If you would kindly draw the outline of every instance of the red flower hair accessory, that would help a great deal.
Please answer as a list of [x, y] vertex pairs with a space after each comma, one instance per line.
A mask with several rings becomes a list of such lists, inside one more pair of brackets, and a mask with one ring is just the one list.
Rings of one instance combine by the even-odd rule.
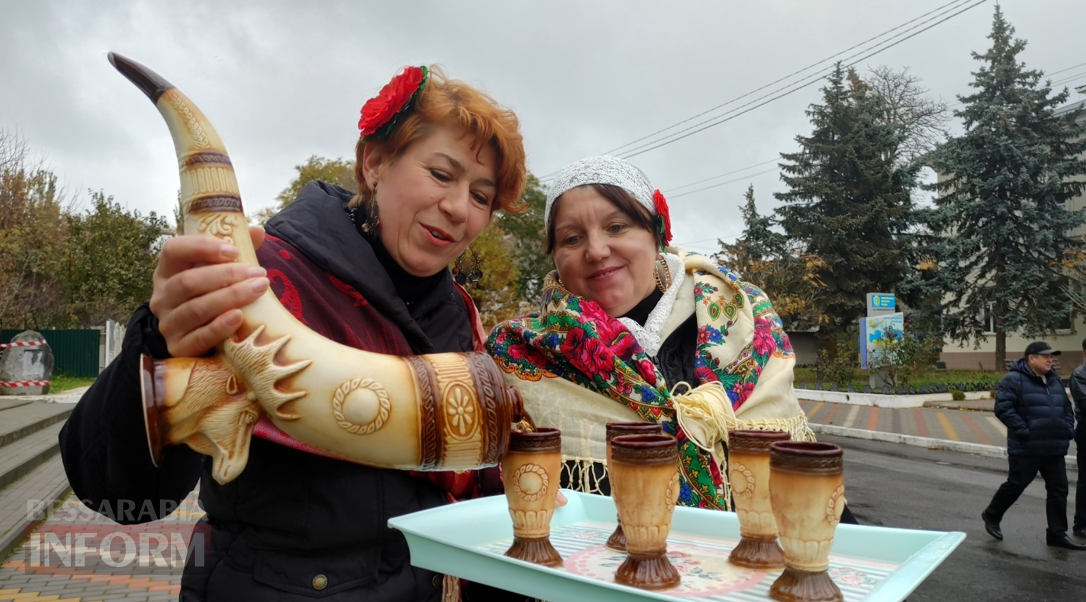
[[426, 66], [421, 67], [407, 67], [382, 88], [378, 95], [368, 100], [361, 109], [361, 118], [358, 124], [362, 140], [384, 139], [391, 135], [399, 116], [409, 111], [413, 103], [422, 92], [428, 82], [429, 71]]
[[655, 211], [659, 217], [661, 222], [660, 226], [665, 246], [670, 245], [672, 239], [671, 222], [669, 208], [666, 199], [660, 190], [656, 189], [653, 194], [653, 199]]

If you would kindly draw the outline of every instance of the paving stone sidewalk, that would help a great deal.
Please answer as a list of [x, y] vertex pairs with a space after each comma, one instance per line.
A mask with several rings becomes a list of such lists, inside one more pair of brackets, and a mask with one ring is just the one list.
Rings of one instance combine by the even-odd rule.
[[[906, 408], [890, 408], [805, 400], [800, 403], [815, 431], [829, 434], [898, 442], [997, 457], [1005, 457], [1006, 429], [991, 410], [992, 401], [946, 402], [934, 407]], [[1072, 440], [1068, 454], [1068, 468], [1078, 468], [1075, 461], [1076, 445]]]
[[29, 537], [27, 541], [0, 565], [0, 602], [18, 601], [95, 602], [120, 601], [164, 602], [178, 599], [185, 552], [195, 523], [204, 514], [197, 504], [197, 492], [193, 492], [166, 520], [131, 526], [122, 526], [90, 511], [71, 494]]

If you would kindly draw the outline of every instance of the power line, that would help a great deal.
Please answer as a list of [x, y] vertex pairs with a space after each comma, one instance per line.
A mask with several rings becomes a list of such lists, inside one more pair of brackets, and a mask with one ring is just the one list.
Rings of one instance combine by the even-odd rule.
[[1065, 72], [1079, 67], [1086, 66], [1086, 63], [1083, 63], [1076, 65], [1057, 71], [1048, 74], [1046, 75], [1050, 76]]
[[[726, 113], [720, 118], [714, 118], [704, 121], [666, 137], [661, 141], [640, 146], [621, 156], [625, 159], [634, 157], [681, 140], [705, 130], [724, 123], [816, 83], [820, 80], [823, 73], [830, 69], [826, 69], [794, 84], [792, 89], [787, 90], [760, 103], [755, 103], [770, 96], [776, 92], [771, 92]], [[988, 0], [979, 1], [891, 44], [886, 45], [848, 64], [852, 66], [927, 31], [936, 26], [976, 7], [987, 2]], [[745, 107], [751, 107], [745, 110], [739, 111]]]
[[1086, 72], [1083, 72], [1073, 75], [1059, 81], [1052, 83], [1052, 86], [1057, 86], [1076, 81], [1081, 78], [1086, 77]]
[[657, 131], [625, 144], [607, 151], [602, 154], [610, 154], [652, 137], [683, 124], [705, 115], [786, 80], [859, 47], [867, 44], [872, 41], [885, 36], [899, 29], [953, 4], [959, 4], [971, 0], [953, 0], [948, 3], [911, 20], [861, 42], [826, 58], [818, 61], [751, 91]]
[[[603, 154], [609, 154], [627, 147], [662, 133], [707, 114], [752, 95], [764, 89], [769, 88], [798, 74], [808, 70], [820, 64], [835, 58], [861, 46], [865, 45], [872, 41], [883, 37], [906, 26], [921, 20], [935, 13], [939, 13], [935, 18], [941, 16], [954, 9], [959, 7], [964, 3], [969, 2], [973, 0], [952, 0], [952, 1], [925, 13], [911, 20], [901, 24], [882, 33], [850, 47], [831, 56], [814, 63], [787, 75], [772, 82], [726, 102], [688, 118], [683, 120], [633, 141], [610, 150]], [[780, 91], [779, 89], [762, 96], [742, 106], [725, 113], [724, 115], [727, 115], [766, 97]], [[690, 128], [672, 134], [669, 136], [674, 136], [690, 130], [711, 121], [718, 117], [714, 117], [696, 124]], [[809, 76], [800, 81], [805, 81], [815, 76], [815, 81], [820, 78], [823, 73], [827, 72], [830, 68], [827, 68], [820, 71], [813, 76]], [[541, 177], [540, 180], [544, 182], [552, 179], [559, 172], [555, 171]], [[874, 46], [877, 47], [885, 43], [916, 28], [914, 27], [890, 38], [890, 40], [885, 40]], [[634, 149], [632, 151], [636, 151], [650, 145], [655, 144], [651, 142]], [[968, 7], [961, 12], [968, 10], [987, 0], [981, 0], [981, 2]], [[939, 21], [939, 22], [916, 33], [920, 33], [937, 25], [943, 21]], [[628, 154], [623, 158], [628, 158], [642, 153], [639, 152], [634, 154]], [[863, 60], [878, 53], [876, 52], [858, 60]], [[644, 152], [648, 152], [648, 151], [663, 145], [663, 144], [651, 148], [647, 148]], [[802, 88], [807, 86], [803, 86], [790, 91], [789, 90], [788, 94]], [[786, 94], [770, 99], [770, 102], [786, 95]], [[879, 50], [884, 50], [896, 45], [896, 43]], [[756, 106], [754, 109], [769, 103], [768, 102]], [[944, 21], [958, 14], [960, 14], [960, 12], [946, 18]], [[750, 111], [744, 111], [735, 116], [744, 114]], [[906, 40], [914, 36], [910, 36], [898, 42]], [[707, 127], [712, 127], [719, 124], [715, 123]], [[929, 19], [923, 23], [931, 21], [933, 19]], [[795, 85], [795, 83], [787, 85], [790, 86]], [[666, 136], [662, 139], [666, 140], [668, 137]], [[848, 59], [855, 57], [855, 54]], [[673, 141], [683, 138], [677, 138]]]
[[[1051, 87], [1055, 87], [1076, 81], [1086, 76], [1086, 71], [1084, 71], [1049, 84]], [[1062, 73], [1078, 67], [1086, 65], [1084, 62], [1083, 64], [1070, 67], [1053, 73]], [[948, 110], [954, 109], [965, 104], [960, 101], [947, 107]]]
[[780, 158], [775, 158], [770, 160], [759, 163], [735, 170], [717, 175], [680, 186], [669, 189], [669, 193], [673, 193], [685, 188], [707, 182], [722, 177], [742, 172], [752, 168], [778, 162]]
[[778, 168], [773, 168], [728, 181], [718, 183], [713, 185], [675, 195], [665, 194], [669, 201], [689, 195], [708, 190], [729, 184], [743, 181], [756, 176], [767, 174], [773, 172], [777, 172]]

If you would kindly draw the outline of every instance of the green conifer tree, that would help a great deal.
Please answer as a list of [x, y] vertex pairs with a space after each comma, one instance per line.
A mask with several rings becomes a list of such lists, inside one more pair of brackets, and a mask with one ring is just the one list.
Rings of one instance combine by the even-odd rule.
[[785, 204], [776, 210], [788, 237], [798, 242], [803, 252], [821, 258], [817, 278], [824, 286], [819, 300], [820, 344], [830, 359], [836, 358], [835, 335], [845, 332], [864, 312], [866, 292], [894, 292], [909, 267], [906, 260], [907, 236], [912, 206], [911, 191], [916, 182], [916, 165], [895, 165], [893, 158], [904, 137], [900, 127], [885, 118], [883, 101], [850, 69], [846, 72], [839, 63], [823, 89], [823, 103], [811, 105], [807, 111], [814, 129], [809, 136], [796, 136], [800, 151], [782, 154], [782, 179], [790, 189], [774, 196]]
[[973, 94], [958, 97], [963, 106], [954, 113], [963, 120], [965, 132], [937, 149], [932, 166], [942, 175], [933, 223], [940, 238], [935, 250], [939, 280], [945, 293], [943, 323], [944, 333], [961, 342], [980, 340], [993, 322], [996, 339], [996, 365], [1001, 368], [1006, 357], [1006, 333], [1020, 331], [1032, 337], [1051, 330], [1058, 321], [1066, 318], [1070, 305], [1062, 283], [1068, 258], [1081, 248], [1069, 233], [1084, 222], [1083, 212], [1065, 210], [1065, 202], [1081, 193], [1084, 183], [1074, 179], [1086, 173], [1086, 142], [1073, 114], [1056, 115], [1053, 109], [1067, 101], [1068, 91], [1053, 95], [1049, 82], [1041, 83], [1042, 72], [1028, 69], [1017, 57], [1027, 43], [1013, 37], [1014, 31], [997, 5], [990, 35], [992, 45], [985, 54], [972, 53], [983, 65], [974, 73]]

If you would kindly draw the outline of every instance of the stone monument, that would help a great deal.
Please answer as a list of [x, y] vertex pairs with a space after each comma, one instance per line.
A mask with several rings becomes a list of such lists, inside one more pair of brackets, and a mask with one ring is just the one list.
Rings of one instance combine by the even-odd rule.
[[51, 380], [54, 363], [54, 359], [50, 348], [40, 333], [28, 330], [21, 333], [13, 338], [9, 343], [32, 343], [43, 342], [39, 345], [5, 347], [0, 355], [0, 384], [0, 395], [43, 395], [49, 392], [49, 384], [28, 386], [19, 383]]

